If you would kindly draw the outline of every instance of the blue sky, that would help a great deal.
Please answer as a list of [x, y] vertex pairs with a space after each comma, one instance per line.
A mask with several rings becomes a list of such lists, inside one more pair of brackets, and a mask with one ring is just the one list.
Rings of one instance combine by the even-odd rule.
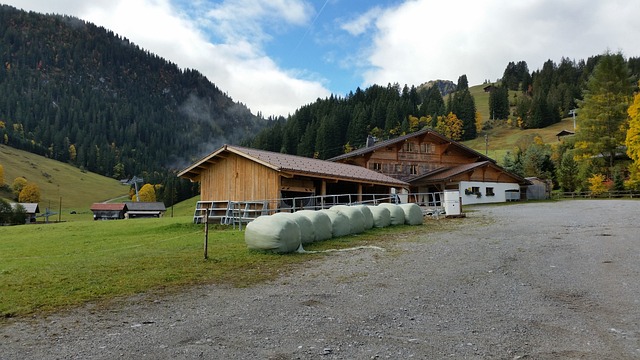
[[244, 103], [255, 113], [260, 112], [265, 116], [291, 114], [301, 106], [333, 94], [343, 96], [358, 87], [365, 88], [373, 84], [397, 83], [411, 86], [437, 79], [456, 80], [465, 73], [471, 86], [499, 79], [509, 61], [526, 61], [531, 71], [539, 69], [548, 58], [558, 63], [564, 57], [579, 60], [608, 51], [621, 52], [626, 56], [640, 56], [640, 1], [616, 0], [368, 0], [22, 0], [0, 0], [4, 3], [30, 11], [72, 15], [112, 30], [140, 46], [185, 68], [197, 69], [235, 100]]

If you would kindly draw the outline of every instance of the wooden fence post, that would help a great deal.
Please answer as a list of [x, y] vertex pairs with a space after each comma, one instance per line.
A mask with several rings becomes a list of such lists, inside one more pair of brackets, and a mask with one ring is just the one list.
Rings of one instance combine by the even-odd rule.
[[208, 259], [208, 231], [209, 233], [208, 220], [209, 216], [208, 215], [208, 209], [206, 209], [205, 214], [205, 226], [204, 245], [204, 258], [205, 260]]

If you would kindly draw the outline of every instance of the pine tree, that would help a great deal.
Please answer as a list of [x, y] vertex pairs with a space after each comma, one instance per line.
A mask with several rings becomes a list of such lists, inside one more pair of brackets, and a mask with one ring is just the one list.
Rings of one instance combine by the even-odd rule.
[[602, 155], [607, 160], [609, 169], [613, 167], [616, 153], [625, 140], [627, 125], [627, 111], [631, 98], [632, 90], [629, 71], [621, 53], [614, 54], [606, 53], [600, 60], [594, 69], [593, 73], [587, 84], [584, 99], [580, 104], [579, 114], [581, 120], [578, 124], [577, 136], [578, 140], [576, 145], [584, 156]]

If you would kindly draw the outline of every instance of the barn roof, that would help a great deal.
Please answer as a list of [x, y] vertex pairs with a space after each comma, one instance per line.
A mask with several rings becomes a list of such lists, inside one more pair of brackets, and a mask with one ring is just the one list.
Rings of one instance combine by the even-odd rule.
[[178, 176], [195, 180], [203, 170], [216, 162], [218, 157], [222, 157], [226, 153], [233, 153], [261, 164], [274, 170], [280, 172], [320, 178], [327, 178], [345, 180], [371, 184], [406, 187], [408, 183], [368, 169], [363, 167], [292, 155], [260, 150], [238, 146], [225, 145], [179, 173]]
[[[35, 214], [40, 212], [39, 209], [39, 204], [37, 203], [19, 203], [25, 210], [27, 214]], [[14, 203], [10, 204], [15, 208], [18, 204]]]
[[448, 143], [469, 154], [482, 160], [495, 163], [496, 161], [460, 143], [446, 137], [431, 129], [424, 129], [419, 131], [394, 138], [378, 142], [371, 146], [357, 149], [348, 153], [331, 158], [329, 161], [337, 161], [367, 154], [392, 145], [403, 142], [411, 138], [421, 136], [428, 134], [442, 143]]
[[163, 202], [125, 202], [125, 206], [126, 205], [129, 212], [136, 211], [150, 212], [157, 211], [166, 211], [166, 208]]
[[90, 210], [93, 211], [123, 211], [126, 209], [126, 205], [123, 203], [95, 203], [91, 206]]
[[452, 167], [444, 167], [415, 177], [408, 180], [409, 183], [435, 183], [448, 181], [457, 176], [474, 171], [476, 169], [484, 167], [490, 167], [502, 172], [507, 176], [511, 178], [516, 182], [523, 185], [529, 185], [529, 181], [515, 174], [509, 172], [490, 161], [482, 161], [480, 162], [470, 163]]

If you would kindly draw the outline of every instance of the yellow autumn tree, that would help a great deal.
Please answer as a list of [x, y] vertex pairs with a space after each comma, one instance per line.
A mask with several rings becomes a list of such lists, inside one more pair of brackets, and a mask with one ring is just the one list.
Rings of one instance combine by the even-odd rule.
[[634, 99], [627, 111], [629, 118], [629, 127], [626, 133], [626, 137], [625, 141], [628, 156], [633, 160], [636, 165], [640, 165], [640, 92], [635, 94]]
[[436, 124], [436, 131], [449, 138], [456, 141], [461, 139], [463, 131], [463, 122], [455, 114], [450, 112], [447, 116], [438, 116]]
[[153, 185], [147, 183], [147, 184], [143, 185], [141, 189], [139, 191], [139, 196], [140, 202], [155, 202], [156, 200], [156, 196], [155, 189]]
[[476, 111], [475, 116], [475, 121], [476, 131], [478, 134], [482, 131], [483, 123], [482, 114], [478, 111]]
[[604, 175], [600, 174], [594, 174], [593, 176], [588, 179], [589, 187], [589, 189], [595, 197], [596, 196], [601, 195], [607, 191], [607, 188], [605, 182], [606, 178]]
[[40, 202], [41, 197], [39, 187], [35, 183], [29, 182], [21, 189], [18, 197], [18, 201], [22, 203], [36, 203]]
[[69, 158], [71, 162], [75, 161], [77, 156], [77, 152], [76, 148], [74, 144], [70, 144], [69, 147]]
[[23, 177], [18, 177], [16, 178], [15, 178], [12, 184], [12, 187], [13, 193], [16, 197], [17, 198], [24, 187], [27, 183], [27, 180]]
[[0, 186], [1, 188], [4, 184], [4, 169], [2, 165], [0, 163]]

